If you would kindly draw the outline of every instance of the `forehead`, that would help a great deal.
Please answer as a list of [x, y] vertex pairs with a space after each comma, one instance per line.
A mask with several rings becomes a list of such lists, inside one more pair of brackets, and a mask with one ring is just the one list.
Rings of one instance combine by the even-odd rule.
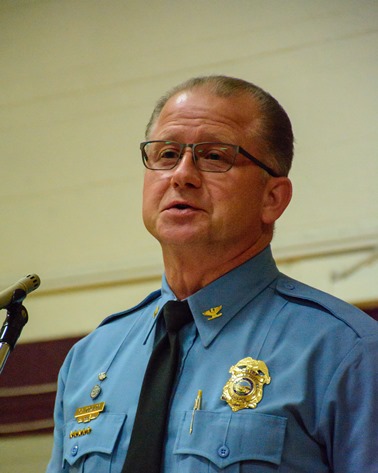
[[150, 136], [155, 139], [162, 138], [179, 139], [180, 134], [200, 135], [202, 140], [215, 138], [223, 140], [237, 138], [241, 135], [245, 136], [247, 130], [250, 136], [252, 128], [257, 126], [260, 113], [259, 108], [255, 100], [246, 94], [240, 94], [228, 97], [221, 97], [204, 88], [199, 88], [180, 92], [168, 100], [154, 124], [151, 130]]

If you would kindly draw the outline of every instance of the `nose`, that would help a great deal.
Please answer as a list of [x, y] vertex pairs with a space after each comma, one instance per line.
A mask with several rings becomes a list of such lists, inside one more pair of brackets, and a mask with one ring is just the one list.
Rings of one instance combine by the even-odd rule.
[[201, 173], [195, 165], [193, 157], [193, 151], [191, 148], [187, 147], [178, 163], [174, 169], [172, 173], [171, 182], [174, 187], [183, 187], [187, 186], [194, 187], [201, 187], [202, 177]]

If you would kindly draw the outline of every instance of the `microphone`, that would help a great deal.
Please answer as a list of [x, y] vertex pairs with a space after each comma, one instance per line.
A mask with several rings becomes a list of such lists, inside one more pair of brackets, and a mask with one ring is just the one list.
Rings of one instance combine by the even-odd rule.
[[[40, 278], [35, 274], [29, 274], [11, 286], [1, 292], [0, 293], [0, 309], [6, 308], [13, 302], [22, 302], [28, 294], [38, 288], [40, 284]], [[16, 295], [16, 300], [13, 300], [13, 298], [15, 291], [20, 289]]]
[[0, 293], [0, 309], [5, 308], [7, 309], [7, 316], [0, 330], [0, 375], [2, 371], [10, 353], [13, 349], [19, 337], [24, 326], [28, 320], [28, 314], [24, 306], [21, 304], [28, 294], [39, 287], [40, 283], [39, 277], [35, 274], [31, 274], [26, 276], [13, 285]]

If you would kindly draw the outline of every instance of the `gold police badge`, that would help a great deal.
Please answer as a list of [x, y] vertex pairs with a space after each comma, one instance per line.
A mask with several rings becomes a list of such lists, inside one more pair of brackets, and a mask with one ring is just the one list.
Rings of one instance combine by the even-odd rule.
[[233, 411], [236, 411], [247, 408], [255, 408], [262, 398], [263, 394], [263, 388], [264, 384], [269, 384], [271, 380], [267, 366], [263, 361], [257, 360], [248, 357], [241, 360], [235, 365], [231, 366], [229, 371], [232, 375], [224, 387], [221, 399], [227, 402]]

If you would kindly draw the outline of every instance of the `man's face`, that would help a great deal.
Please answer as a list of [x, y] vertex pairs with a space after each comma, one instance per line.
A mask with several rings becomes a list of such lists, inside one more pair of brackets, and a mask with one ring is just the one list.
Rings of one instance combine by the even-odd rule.
[[[271, 178], [262, 170], [240, 154], [236, 158], [234, 166], [227, 173], [210, 173], [197, 170], [192, 159], [192, 150], [187, 148], [182, 159], [174, 169], [163, 171], [145, 170], [143, 198], [143, 217], [146, 228], [165, 247], [180, 245], [207, 245], [210, 251], [225, 250], [234, 252], [235, 256], [261, 243], [265, 246], [270, 241], [262, 242], [266, 235], [266, 222], [264, 216], [266, 185]], [[258, 107], [247, 97], [220, 98], [205, 89], [197, 89], [180, 93], [169, 100], [151, 130], [149, 140], [169, 140], [184, 143], [195, 143], [207, 141], [221, 142], [239, 145], [258, 158], [262, 158], [258, 142], [251, 143], [250, 127], [254, 118], [258, 118]]]

